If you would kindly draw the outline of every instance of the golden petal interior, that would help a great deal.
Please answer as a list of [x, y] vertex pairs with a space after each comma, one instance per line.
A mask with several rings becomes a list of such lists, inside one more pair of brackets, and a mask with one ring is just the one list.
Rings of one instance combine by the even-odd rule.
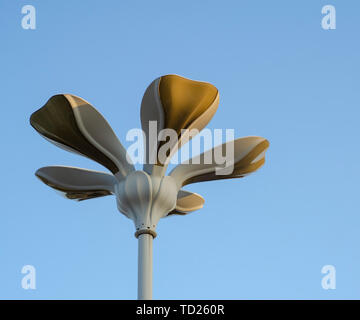
[[165, 128], [175, 129], [179, 136], [181, 129], [186, 129], [195, 120], [209, 108], [215, 100], [218, 94], [218, 89], [209, 83], [196, 81], [188, 79], [175, 75], [169, 75], [161, 77], [159, 85], [159, 93], [165, 116]]
[[183, 182], [183, 186], [188, 184], [207, 181], [224, 179], [237, 178], [241, 178], [257, 170], [264, 165], [265, 161], [265, 157], [263, 157], [258, 160], [254, 161], [261, 154], [265, 155], [264, 151], [269, 147], [269, 143], [266, 139], [257, 145], [244, 157], [236, 163], [235, 162], [233, 173], [226, 175], [215, 174], [217, 173], [214, 171], [207, 173], [191, 177]]

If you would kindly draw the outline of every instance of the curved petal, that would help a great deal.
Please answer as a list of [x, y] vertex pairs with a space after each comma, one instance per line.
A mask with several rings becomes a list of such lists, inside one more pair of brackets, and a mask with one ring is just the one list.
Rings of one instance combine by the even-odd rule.
[[197, 210], [201, 209], [203, 206], [205, 201], [203, 197], [202, 197], [198, 194], [194, 193], [184, 190], [180, 190], [178, 193], [176, 206], [175, 209], [168, 214], [169, 215], [177, 214], [178, 215], [184, 215]]
[[30, 123], [41, 135], [61, 148], [81, 154], [103, 165], [119, 177], [123, 178], [130, 172], [134, 170], [126, 151], [119, 141], [112, 129], [100, 113], [86, 101], [76, 96], [67, 94], [62, 94], [51, 97], [44, 106], [30, 116]]
[[[187, 184], [205, 181], [233, 178], [241, 178], [255, 171], [263, 165], [265, 161], [265, 152], [269, 145], [268, 140], [260, 137], [245, 137], [223, 144], [205, 152], [197, 157], [191, 159], [188, 164], [181, 164], [175, 167], [170, 174], [175, 180], [179, 188]], [[214, 159], [216, 159], [215, 154], [224, 154], [228, 143], [233, 143], [234, 158], [226, 164], [217, 164]], [[227, 174], [219, 174], [218, 170], [223, 170], [230, 167], [233, 166], [233, 170]], [[207, 159], [211, 159], [211, 163], [207, 162]]]
[[114, 194], [114, 187], [117, 182], [116, 178], [113, 175], [102, 172], [95, 171], [72, 167], [60, 166], [49, 166], [38, 169], [35, 174], [39, 179], [47, 185], [60, 192], [64, 196], [69, 199], [78, 200], [84, 200]]
[[[141, 117], [142, 127], [147, 139], [146, 157], [145, 161], [144, 170], [150, 173], [152, 170], [152, 163], [161, 166], [166, 166], [169, 160], [179, 147], [191, 139], [196, 133], [189, 131], [193, 129], [200, 131], [207, 125], [215, 113], [219, 104], [219, 94], [217, 89], [209, 83], [196, 81], [184, 78], [177, 75], [167, 75], [156, 79], [152, 82], [146, 90], [141, 105]], [[176, 141], [170, 143], [165, 159], [159, 159], [158, 154], [161, 147], [167, 143], [165, 141], [166, 136], [160, 135], [159, 139], [164, 141], [157, 142], [157, 137], [162, 129], [173, 129], [176, 136]], [[150, 121], [156, 121], [156, 128], [152, 131]], [[181, 131], [188, 129], [185, 133]]]

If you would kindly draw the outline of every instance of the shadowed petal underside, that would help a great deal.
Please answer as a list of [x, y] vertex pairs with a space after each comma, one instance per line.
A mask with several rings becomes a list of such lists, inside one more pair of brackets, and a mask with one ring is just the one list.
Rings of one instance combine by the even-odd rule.
[[109, 125], [100, 113], [86, 101], [76, 96], [67, 94], [62, 94], [51, 97], [44, 106], [32, 114], [30, 120], [31, 125], [44, 137], [48, 140], [61, 148], [81, 154], [101, 164], [110, 170], [113, 174], [117, 174], [118, 177], [123, 178], [130, 172], [134, 170], [129, 158], [125, 149], [121, 144]]
[[114, 187], [117, 182], [116, 178], [112, 175], [104, 172], [95, 171], [72, 167], [58, 166], [49, 166], [38, 169], [35, 174], [39, 179], [47, 185], [60, 192], [64, 196], [69, 199], [78, 200], [83, 200], [115, 194], [114, 193]]

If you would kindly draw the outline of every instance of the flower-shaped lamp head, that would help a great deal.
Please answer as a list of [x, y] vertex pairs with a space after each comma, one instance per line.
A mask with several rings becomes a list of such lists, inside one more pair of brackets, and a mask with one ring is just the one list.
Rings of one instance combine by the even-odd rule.
[[[211, 153], [221, 152], [228, 146], [229, 142], [209, 150], [185, 163], [178, 165], [167, 177], [165, 173], [169, 160], [176, 150], [194, 136], [193, 130], [199, 131], [205, 127], [214, 115], [219, 103], [218, 90], [211, 84], [187, 79], [176, 75], [167, 75], [154, 80], [145, 91], [141, 106], [141, 124], [146, 138], [145, 161], [143, 169], [136, 171], [127, 152], [118, 139], [110, 126], [98, 111], [86, 101], [74, 95], [62, 94], [51, 97], [43, 107], [31, 115], [30, 123], [44, 138], [62, 148], [85, 156], [101, 164], [111, 172], [109, 173], [64, 166], [53, 166], [40, 168], [35, 175], [45, 183], [70, 199], [83, 200], [115, 194], [119, 211], [134, 221], [136, 228], [136, 236], [146, 232], [156, 237], [156, 225], [162, 217], [175, 214], [183, 215], [201, 208], [205, 201], [200, 195], [180, 189], [185, 185], [197, 182], [229, 178], [243, 177], [263, 166], [265, 151], [269, 145], [266, 139], [259, 137], [251, 137], [241, 138], [231, 142], [233, 147], [233, 159], [225, 165], [205, 161]], [[218, 170], [224, 170], [230, 164], [233, 170], [227, 175], [218, 175]], [[177, 138], [166, 141], [167, 132], [163, 129], [169, 129]]]

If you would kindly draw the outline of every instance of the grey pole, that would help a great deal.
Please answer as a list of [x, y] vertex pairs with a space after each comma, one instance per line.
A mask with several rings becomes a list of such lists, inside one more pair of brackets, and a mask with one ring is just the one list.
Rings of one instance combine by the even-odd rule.
[[138, 300], [152, 300], [152, 274], [153, 270], [152, 255], [153, 237], [150, 233], [139, 234], [138, 241]]

